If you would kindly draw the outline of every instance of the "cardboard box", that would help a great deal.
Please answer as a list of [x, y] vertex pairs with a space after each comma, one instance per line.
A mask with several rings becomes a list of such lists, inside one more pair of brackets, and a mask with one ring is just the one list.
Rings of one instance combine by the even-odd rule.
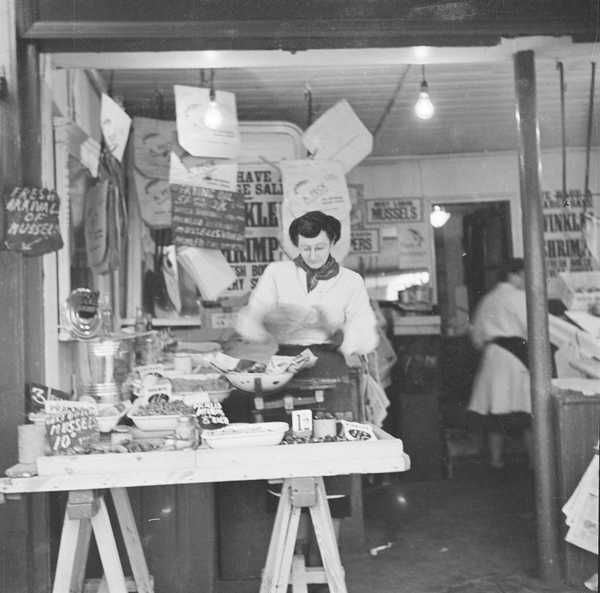
[[558, 295], [567, 308], [571, 309], [587, 311], [596, 301], [600, 301], [600, 272], [596, 271], [587, 271], [583, 272], [563, 272], [558, 275], [557, 286]]
[[234, 328], [237, 320], [238, 313], [234, 311], [227, 312], [220, 309], [213, 310], [205, 309], [202, 313], [202, 324], [204, 328], [213, 329], [217, 329]]

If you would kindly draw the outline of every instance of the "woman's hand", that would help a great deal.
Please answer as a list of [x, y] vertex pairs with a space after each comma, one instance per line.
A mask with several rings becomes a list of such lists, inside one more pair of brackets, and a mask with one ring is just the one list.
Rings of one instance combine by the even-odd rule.
[[289, 336], [302, 328], [307, 326], [308, 319], [310, 311], [305, 308], [292, 305], [280, 305], [266, 313], [262, 321], [265, 330], [275, 338], [280, 343], [285, 343], [289, 341]]

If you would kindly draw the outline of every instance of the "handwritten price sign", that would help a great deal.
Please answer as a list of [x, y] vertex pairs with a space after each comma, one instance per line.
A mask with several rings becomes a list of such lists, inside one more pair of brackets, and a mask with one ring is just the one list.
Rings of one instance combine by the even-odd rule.
[[54, 190], [26, 187], [15, 187], [5, 201], [5, 233], [4, 242], [7, 249], [22, 252], [28, 255], [39, 255], [61, 249], [64, 244], [59, 229], [59, 198]]
[[81, 402], [65, 401], [47, 401], [45, 407], [46, 417], [46, 437], [53, 455], [73, 454], [84, 453], [93, 442], [99, 440], [99, 432], [97, 422], [97, 412], [95, 404], [89, 404]]

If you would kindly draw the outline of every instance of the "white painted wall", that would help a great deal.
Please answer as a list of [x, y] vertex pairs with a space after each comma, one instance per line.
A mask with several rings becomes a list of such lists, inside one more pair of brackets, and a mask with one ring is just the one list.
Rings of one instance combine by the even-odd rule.
[[[447, 155], [406, 158], [396, 158], [368, 159], [348, 174], [348, 183], [363, 183], [365, 187], [365, 198], [392, 197], [423, 197], [428, 203], [508, 200], [511, 205], [513, 251], [515, 256], [523, 256], [522, 212], [520, 203], [518, 157], [517, 152], [466, 155]], [[542, 152], [542, 190], [553, 191], [562, 189], [562, 162], [560, 150]], [[583, 190], [585, 169], [585, 149], [569, 148], [567, 154], [567, 188]], [[593, 194], [600, 194], [600, 147], [594, 147], [590, 160], [590, 187]]]

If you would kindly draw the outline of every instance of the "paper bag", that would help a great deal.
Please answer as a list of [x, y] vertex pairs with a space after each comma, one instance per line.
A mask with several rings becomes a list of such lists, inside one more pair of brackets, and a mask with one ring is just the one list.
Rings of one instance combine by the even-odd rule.
[[[241, 145], [238, 125], [235, 95], [229, 92], [221, 91], [216, 91], [214, 104], [210, 100], [210, 89], [204, 88], [174, 85], [175, 97], [177, 135], [179, 144], [193, 156], [234, 159], [238, 157]], [[218, 124], [210, 125], [206, 117], [208, 109], [218, 109], [220, 120]]]
[[371, 153], [373, 146], [373, 137], [352, 109], [349, 103], [345, 100], [341, 100], [316, 120], [304, 133], [302, 139], [305, 146], [315, 160], [331, 160], [338, 161], [342, 166], [345, 174]]
[[350, 249], [350, 201], [344, 173], [340, 163], [333, 161], [290, 160], [280, 162], [284, 196], [282, 207], [283, 237], [283, 247], [287, 255], [292, 258], [298, 254], [298, 250], [292, 243], [288, 232], [291, 222], [296, 218], [310, 211], [319, 210], [338, 219], [341, 224], [341, 237], [334, 247], [332, 253], [339, 262], [347, 255]]
[[235, 281], [236, 277], [221, 251], [194, 247], [183, 247], [178, 249], [176, 257], [188, 274], [192, 277], [198, 288], [202, 296], [206, 300], [213, 301]]

